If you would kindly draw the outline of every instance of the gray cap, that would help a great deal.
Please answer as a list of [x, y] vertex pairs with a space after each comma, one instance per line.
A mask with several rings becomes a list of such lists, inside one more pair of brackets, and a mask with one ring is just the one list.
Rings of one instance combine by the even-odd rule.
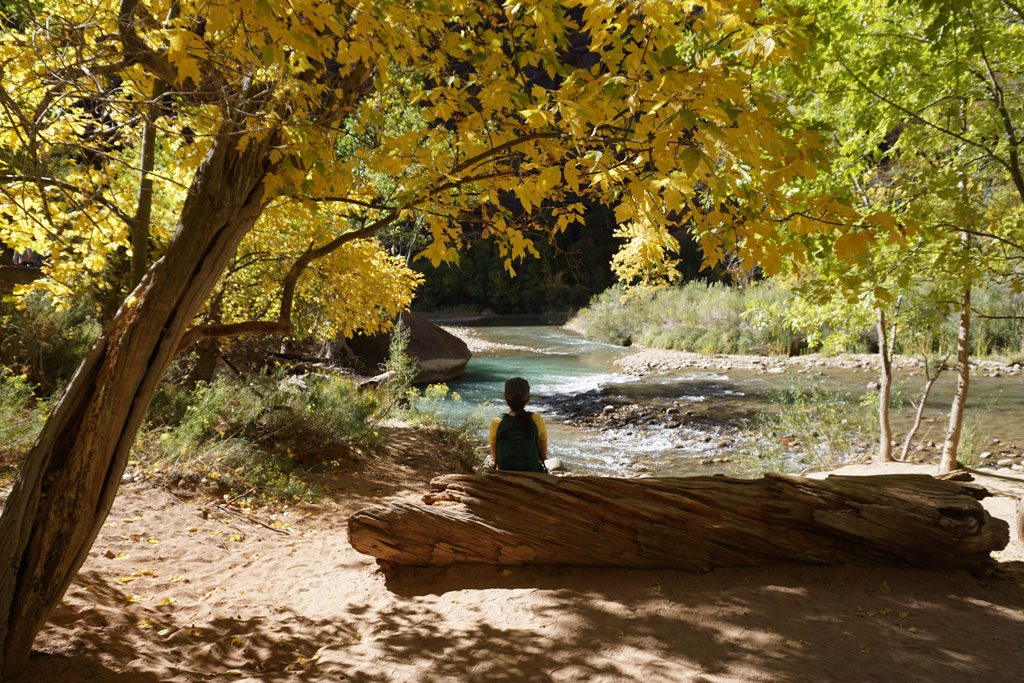
[[527, 402], [530, 397], [530, 386], [527, 380], [520, 377], [516, 377], [509, 379], [505, 384], [504, 395], [505, 401], [518, 401]]

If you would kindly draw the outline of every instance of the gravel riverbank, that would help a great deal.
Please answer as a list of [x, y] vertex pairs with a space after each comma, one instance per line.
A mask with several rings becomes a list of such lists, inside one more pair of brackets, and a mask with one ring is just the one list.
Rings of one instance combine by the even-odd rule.
[[[877, 354], [843, 354], [832, 356], [813, 354], [790, 357], [717, 354], [703, 354], [681, 351], [657, 349], [643, 349], [615, 361], [626, 373], [639, 376], [670, 373], [686, 369], [751, 370], [777, 374], [788, 372], [811, 373], [828, 369], [858, 369], [879, 370]], [[1020, 364], [1008, 364], [993, 360], [977, 360], [971, 362], [972, 372], [994, 377], [1005, 376], [1021, 376], [1024, 372]], [[896, 355], [892, 362], [894, 370], [922, 371], [924, 363], [918, 358]]]

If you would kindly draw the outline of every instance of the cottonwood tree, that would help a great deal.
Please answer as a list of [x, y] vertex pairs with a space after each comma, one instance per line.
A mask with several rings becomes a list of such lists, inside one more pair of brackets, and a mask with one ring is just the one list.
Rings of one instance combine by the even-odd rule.
[[[639, 242], [663, 240], [668, 224], [685, 211], [710, 263], [731, 247], [749, 260], [777, 266], [787, 253], [778, 233], [778, 217], [790, 213], [784, 185], [802, 173], [810, 174], [821, 153], [817, 135], [801, 129], [762, 80], [763, 68], [790, 58], [801, 46], [801, 15], [775, 2], [526, 2], [506, 4], [452, 0], [350, 3], [321, 0], [264, 0], [247, 4], [218, 0], [49, 0], [22, 3], [19, 23], [0, 42], [3, 241], [48, 254], [44, 286], [56, 297], [68, 296], [84, 276], [102, 281], [105, 265], [119, 253], [140, 261], [145, 224], [146, 268], [74, 376], [27, 457], [0, 519], [0, 644], [4, 677], [23, 670], [33, 638], [81, 565], [111, 505], [132, 441], [163, 373], [174, 356], [200, 338], [256, 330], [289, 332], [296, 287], [308, 265], [406, 218], [420, 220], [426, 232], [424, 255], [435, 262], [458, 257], [460, 222], [471, 210], [499, 242], [510, 267], [533, 246], [519, 227], [523, 215], [546, 213], [554, 232], [580, 220], [581, 204], [566, 199], [587, 193], [611, 205]], [[243, 242], [285, 239], [290, 264], [274, 287], [277, 303], [237, 308], [260, 319], [196, 325], [197, 317]], [[424, 125], [389, 131], [382, 99], [398, 91], [419, 109]], [[375, 136], [377, 143], [344, 155], [344, 140], [354, 134]], [[367, 167], [394, 177], [393, 190], [382, 194], [366, 173]], [[319, 221], [317, 203], [341, 207], [346, 220]], [[371, 248], [338, 267], [375, 269]], [[145, 188], [149, 180], [175, 190]]]
[[[971, 289], [982, 278], [994, 279], [1020, 290], [1024, 238], [1024, 181], [1019, 158], [1020, 128], [1024, 115], [1021, 90], [1024, 11], [1014, 3], [999, 0], [867, 2], [809, 2], [802, 3], [817, 14], [824, 39], [804, 64], [813, 89], [804, 87], [790, 74], [783, 76], [784, 88], [800, 96], [807, 116], [828, 121], [837, 155], [830, 172], [817, 177], [815, 191], [846, 198], [849, 208], [863, 214], [896, 215], [915, 231], [880, 231], [872, 226], [850, 229], [845, 225], [824, 241], [820, 230], [808, 236], [796, 235], [814, 255], [814, 277], [839, 300], [871, 301], [884, 337], [886, 309], [913, 283], [927, 281], [931, 302], [958, 315], [957, 384], [939, 470], [954, 469], [969, 381]], [[892, 457], [883, 434], [879, 457]]]

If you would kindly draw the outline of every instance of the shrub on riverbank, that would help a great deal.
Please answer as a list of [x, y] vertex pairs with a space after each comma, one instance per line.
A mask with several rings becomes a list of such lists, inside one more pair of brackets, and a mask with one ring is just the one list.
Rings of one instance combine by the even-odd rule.
[[295, 377], [278, 375], [249, 378], [222, 378], [189, 392], [165, 384], [156, 396], [146, 424], [135, 445], [131, 469], [137, 477], [171, 483], [214, 486], [234, 495], [256, 498], [315, 499], [319, 494], [319, 480], [342, 462], [362, 452], [370, 452], [379, 442], [371, 418], [381, 403], [377, 392], [359, 392], [349, 380], [328, 376]]
[[807, 385], [795, 382], [784, 389], [770, 392], [769, 401], [776, 409], [760, 413], [751, 425], [751, 447], [746, 456], [738, 460], [739, 469], [747, 473], [782, 472], [794, 473], [810, 468], [825, 468], [839, 465], [859, 454], [871, 453], [877, 440], [877, 393], [872, 393], [858, 399], [826, 388], [821, 384]]
[[[784, 314], [796, 295], [768, 280], [744, 287], [695, 281], [680, 286], [654, 289], [612, 287], [599, 295], [569, 320], [566, 326], [593, 340], [627, 346], [636, 343], [648, 347], [704, 353], [788, 355], [819, 350], [808, 346], [806, 331], [795, 330]], [[976, 286], [971, 295], [975, 312], [971, 330], [972, 352], [976, 357], [995, 356], [1011, 362], [1024, 362], [1024, 296], [992, 284]], [[923, 346], [939, 356], [956, 347], [957, 317], [952, 314], [925, 329], [913, 327], [914, 306], [935, 308], [924, 300], [911, 298], [903, 303], [905, 320], [898, 321], [894, 352], [918, 356]], [[877, 345], [876, 331], [869, 323], [862, 329], [846, 329], [842, 336], [830, 335], [830, 329], [824, 325], [811, 336], [819, 340], [830, 338], [834, 352], [871, 353]], [[837, 328], [848, 320], [837, 320]]]
[[386, 388], [357, 388], [351, 380], [331, 375], [292, 376], [279, 374], [244, 379], [222, 378], [187, 393], [168, 385], [161, 389], [135, 447], [129, 471], [136, 477], [168, 484], [214, 488], [231, 497], [253, 500], [317, 500], [333, 473], [376, 456], [385, 439], [381, 422], [386, 418], [405, 418], [428, 424], [451, 458], [455, 471], [471, 471], [475, 462], [469, 428], [449, 427], [427, 415], [431, 405], [418, 402], [413, 410]]
[[[761, 412], [749, 424], [746, 436], [750, 445], [735, 460], [738, 472], [748, 476], [758, 476], [766, 472], [799, 473], [808, 470], [828, 469], [874, 457], [878, 447], [878, 392], [870, 391], [859, 396], [829, 389], [822, 382], [808, 383], [794, 379], [787, 387], [767, 393], [772, 409]], [[990, 435], [981, 428], [984, 415], [997, 403], [998, 396], [986, 404], [967, 413], [961, 434], [957, 459], [969, 467], [978, 467], [980, 454], [990, 443]], [[891, 396], [890, 405], [894, 444], [894, 457], [898, 455], [916, 407], [898, 391]], [[940, 450], [933, 448], [922, 457], [937, 459]], [[915, 441], [919, 446], [925, 440], [919, 432]], [[922, 456], [919, 451], [915, 461], [921, 461]]]
[[718, 283], [691, 281], [679, 287], [655, 289], [625, 289], [616, 286], [595, 297], [588, 306], [573, 317], [567, 326], [594, 340], [623, 345], [638, 343], [649, 347], [683, 350], [701, 353], [755, 354], [790, 354], [799, 346], [801, 337], [784, 325], [768, 325], [755, 323], [746, 313], [752, 308], [786, 300], [793, 295], [771, 283], [760, 283], [744, 288]]

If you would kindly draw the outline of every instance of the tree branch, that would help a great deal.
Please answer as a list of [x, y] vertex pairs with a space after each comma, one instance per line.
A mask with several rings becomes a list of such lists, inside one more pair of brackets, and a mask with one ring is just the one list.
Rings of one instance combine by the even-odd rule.
[[285, 277], [281, 297], [278, 319], [274, 321], [250, 321], [238, 323], [195, 326], [189, 329], [183, 336], [176, 350], [176, 355], [180, 355], [193, 344], [201, 340], [218, 337], [231, 337], [252, 334], [268, 334], [287, 335], [292, 333], [294, 329], [291, 319], [295, 292], [298, 280], [311, 263], [332, 253], [348, 242], [370, 236], [398, 218], [399, 212], [394, 210], [391, 214], [362, 228], [344, 233], [320, 247], [314, 248], [312, 244], [294, 263]]
[[201, 325], [190, 328], [183, 336], [177, 348], [175, 356], [184, 352], [194, 344], [205, 339], [233, 337], [254, 334], [290, 335], [293, 330], [290, 322], [274, 321], [247, 321], [238, 323]]
[[1008, 162], [997, 155], [988, 147], [924, 117], [918, 112], [912, 110], [873, 89], [849, 66], [841, 54], [835, 51], [837, 60], [860, 87], [878, 100], [894, 108], [924, 125], [967, 145], [979, 149], [986, 156], [992, 159], [1009, 171], [1010, 170]]
[[[55, 178], [47, 177], [42, 177], [38, 178], [24, 175], [6, 174], [0, 174], [0, 183], [17, 182], [23, 182], [37, 184], [43, 183], [56, 186], [66, 190], [88, 196], [88, 193], [82, 188], [70, 183]], [[123, 211], [115, 204], [106, 199], [101, 195], [93, 195], [91, 198], [107, 208], [128, 225], [132, 225], [134, 219]]]
[[980, 44], [980, 53], [986, 68], [993, 96], [993, 102], [998, 112], [1009, 143], [1009, 170], [1015, 186], [1021, 199], [1024, 200], [1024, 175], [1022, 175], [1019, 160], [1018, 142], [1012, 119], [1006, 106], [1004, 92], [990, 63], [983, 44]]

